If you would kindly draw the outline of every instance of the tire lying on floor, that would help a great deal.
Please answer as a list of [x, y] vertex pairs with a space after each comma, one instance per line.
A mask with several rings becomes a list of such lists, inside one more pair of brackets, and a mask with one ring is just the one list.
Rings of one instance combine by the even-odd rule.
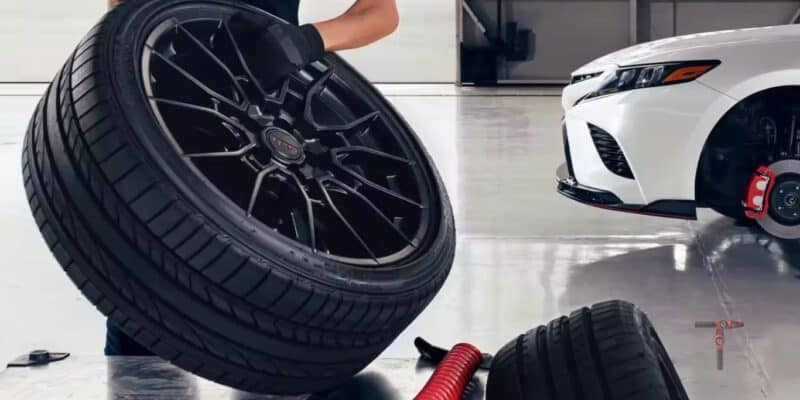
[[498, 352], [492, 363], [487, 385], [487, 400], [688, 400], [688, 396], [666, 351], [647, 315], [632, 304], [622, 301], [609, 301], [575, 311], [569, 317], [563, 316], [515, 338]]
[[453, 216], [442, 182], [419, 140], [383, 97], [360, 75], [337, 56], [330, 55], [274, 87], [265, 87], [249, 67], [240, 40], [226, 22], [231, 14], [242, 10], [274, 18], [254, 8], [229, 0], [128, 1], [107, 15], [82, 41], [56, 77], [35, 112], [24, 144], [23, 177], [34, 217], [48, 245], [68, 275], [97, 308], [141, 344], [180, 367], [223, 384], [250, 391], [280, 394], [316, 392], [337, 386], [373, 361], [430, 302], [449, 272], [454, 252]]

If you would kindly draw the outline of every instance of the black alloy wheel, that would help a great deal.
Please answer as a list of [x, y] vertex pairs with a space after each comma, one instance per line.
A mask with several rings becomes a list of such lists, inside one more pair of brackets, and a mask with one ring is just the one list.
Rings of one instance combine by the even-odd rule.
[[246, 391], [283, 395], [328, 391], [344, 383], [377, 358], [432, 300], [449, 274], [455, 251], [455, 227], [447, 193], [432, 161], [412, 129], [370, 83], [334, 53], [270, 88], [248, 64], [243, 38], [230, 30], [227, 22], [233, 13], [248, 12], [268, 19], [276, 17], [236, 0], [127, 0], [106, 15], [82, 40], [54, 79], [33, 115], [23, 150], [22, 169], [30, 207], [47, 245], [76, 286], [119, 329], [159, 356], [192, 373]]
[[161, 128], [170, 138], [176, 150], [188, 164], [246, 214], [267, 228], [337, 261], [362, 265], [390, 264], [408, 255], [421, 244], [431, 221], [431, 178], [425, 175], [419, 158], [399, 132], [390, 130], [380, 114], [355, 97], [347, 83], [337, 78], [331, 65], [323, 61], [289, 77], [277, 87], [265, 87], [259, 73], [249, 67], [242, 43], [249, 39], [234, 32], [223, 19], [190, 18], [185, 20], [171, 19], [156, 28], [146, 41], [142, 70], [145, 90]]

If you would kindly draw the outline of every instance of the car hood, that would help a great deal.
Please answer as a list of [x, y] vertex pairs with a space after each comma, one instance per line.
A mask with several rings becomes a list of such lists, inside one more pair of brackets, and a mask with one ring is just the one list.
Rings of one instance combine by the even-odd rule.
[[716, 55], [716, 49], [742, 47], [749, 47], [763, 43], [792, 42], [800, 40], [800, 25], [783, 25], [767, 27], [720, 31], [686, 35], [653, 41], [626, 48], [599, 58], [578, 69], [573, 75], [579, 75], [603, 71], [613, 66], [624, 66], [673, 61], [683, 61], [701, 59], [714, 59]]

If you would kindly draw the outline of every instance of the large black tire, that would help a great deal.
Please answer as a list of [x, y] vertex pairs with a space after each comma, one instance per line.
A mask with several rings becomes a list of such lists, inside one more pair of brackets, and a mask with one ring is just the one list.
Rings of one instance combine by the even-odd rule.
[[380, 113], [390, 127], [404, 136], [431, 188], [429, 209], [435, 218], [428, 222], [425, 236], [412, 253], [378, 266], [353, 265], [336, 260], [255, 224], [207, 183], [169, 160], [169, 149], [144, 96], [139, 72], [143, 38], [169, 11], [226, 15], [238, 10], [260, 11], [232, 0], [163, 0], [155, 1], [128, 1], [105, 16], [80, 44], [54, 80], [36, 110], [25, 140], [22, 162], [25, 185], [33, 215], [52, 253], [84, 295], [137, 342], [183, 369], [226, 385], [249, 391], [278, 394], [295, 394], [322, 391], [341, 385], [375, 359], [429, 303], [447, 278], [454, 254], [455, 233], [451, 209], [440, 178], [417, 137], [372, 86], [334, 54], [325, 58], [339, 82], [346, 82], [356, 97]]
[[502, 349], [494, 358], [487, 383], [487, 400], [684, 400], [688, 398], [671, 361], [647, 316], [631, 304], [623, 301], [609, 301], [575, 311], [568, 317], [564, 316], [516, 338]]

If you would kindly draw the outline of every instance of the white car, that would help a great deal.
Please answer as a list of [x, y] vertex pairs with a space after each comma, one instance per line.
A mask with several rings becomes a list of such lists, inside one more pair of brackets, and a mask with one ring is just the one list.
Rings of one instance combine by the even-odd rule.
[[732, 218], [756, 220], [770, 234], [783, 238], [800, 238], [800, 24], [696, 34], [649, 42], [615, 52], [589, 63], [572, 74], [572, 83], [563, 90], [564, 130], [566, 162], [558, 171], [560, 193], [574, 200], [607, 209], [661, 216], [694, 219], [697, 207], [710, 207]]

